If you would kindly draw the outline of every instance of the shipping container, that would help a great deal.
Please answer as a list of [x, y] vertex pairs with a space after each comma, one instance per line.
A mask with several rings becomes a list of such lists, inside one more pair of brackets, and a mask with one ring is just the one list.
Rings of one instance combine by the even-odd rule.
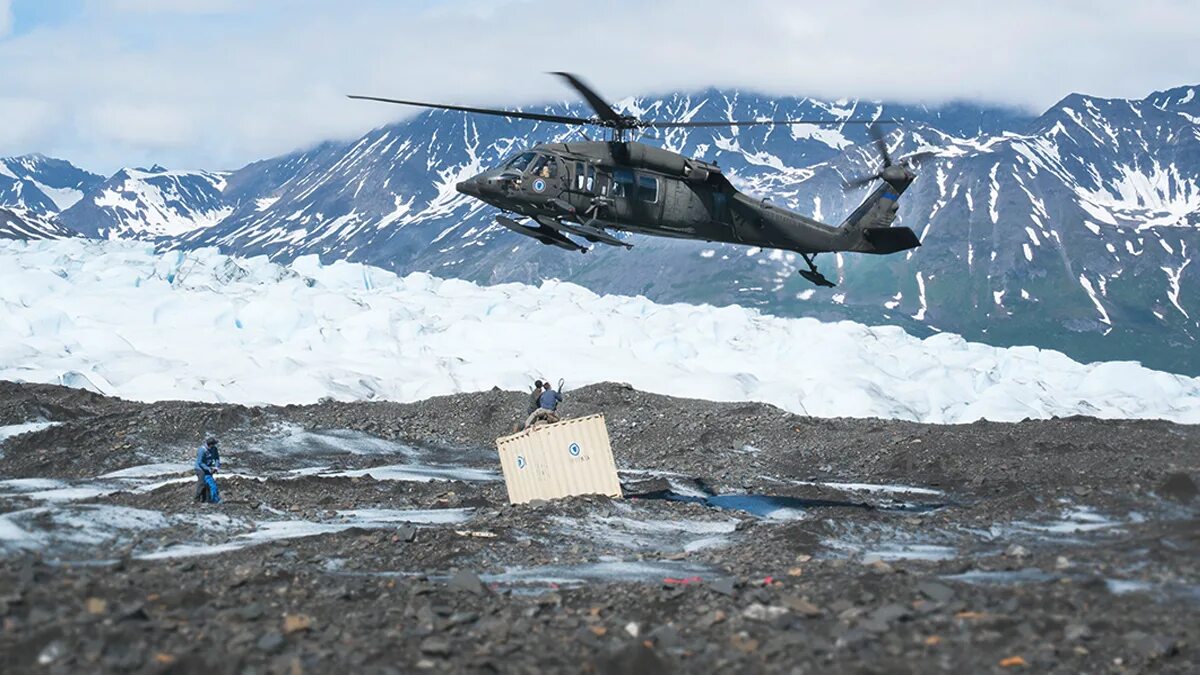
[[551, 424], [538, 425], [516, 434], [497, 439], [497, 446], [510, 501], [514, 504], [522, 504], [537, 499], [552, 499], [575, 495], [600, 494], [618, 498], [622, 496], [615, 463], [603, 414], [570, 419]]

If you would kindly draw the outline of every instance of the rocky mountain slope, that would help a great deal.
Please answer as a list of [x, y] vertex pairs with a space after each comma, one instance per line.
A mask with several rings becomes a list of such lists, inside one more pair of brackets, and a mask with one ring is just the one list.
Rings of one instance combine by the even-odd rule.
[[78, 168], [64, 160], [51, 158], [38, 154], [32, 154], [16, 157], [0, 158], [0, 206], [18, 208], [37, 215], [55, 214], [74, 205], [87, 193], [102, 183], [103, 177]]
[[15, 207], [0, 207], [0, 239], [18, 239], [23, 240], [56, 239], [79, 235], [59, 224], [53, 217], [39, 215], [29, 210]]
[[176, 236], [215, 225], [231, 212], [223, 194], [225, 179], [223, 174], [198, 171], [170, 171], [157, 165], [148, 169], [122, 169], [91, 191], [77, 203], [60, 214], [59, 218], [65, 224], [90, 237], [103, 238], [147, 238]]

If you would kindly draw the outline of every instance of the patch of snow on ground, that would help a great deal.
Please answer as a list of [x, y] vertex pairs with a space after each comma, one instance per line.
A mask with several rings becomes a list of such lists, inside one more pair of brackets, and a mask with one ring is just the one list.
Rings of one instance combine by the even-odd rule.
[[26, 433], [39, 431], [56, 425], [56, 422], [50, 422], [41, 421], [37, 422], [29, 422], [21, 424], [13, 425], [0, 426], [0, 443], [11, 437]]
[[[643, 298], [596, 294], [573, 284], [548, 281], [537, 287], [511, 283], [488, 287], [416, 273], [402, 278], [384, 270], [345, 262], [323, 265], [312, 255], [283, 267], [261, 258], [229, 258], [212, 249], [157, 255], [149, 244], [76, 240], [0, 243], [0, 321], [16, 339], [0, 345], [0, 379], [69, 384], [137, 400], [179, 399], [247, 403], [310, 403], [320, 399], [413, 401], [458, 391], [521, 390], [539, 373], [558, 372], [577, 385], [624, 380], [645, 391], [723, 401], [758, 400], [809, 415], [895, 418], [942, 423], [1081, 415], [1200, 422], [1200, 379], [1153, 371], [1132, 363], [1079, 364], [1058, 352], [1029, 347], [995, 348], [944, 333], [920, 340], [895, 327], [772, 317], [748, 308], [656, 304]], [[525, 347], [529, 322], [545, 326], [544, 347], [533, 353]], [[918, 275], [921, 311], [924, 315], [924, 280]]]

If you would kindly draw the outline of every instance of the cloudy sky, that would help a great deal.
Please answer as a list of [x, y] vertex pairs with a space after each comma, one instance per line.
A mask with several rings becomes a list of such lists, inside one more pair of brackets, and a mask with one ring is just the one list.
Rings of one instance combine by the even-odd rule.
[[562, 99], [570, 94], [544, 71], [567, 70], [581, 73], [613, 101], [628, 95], [715, 85], [748, 88], [770, 93], [936, 102], [970, 98], [1041, 110], [1074, 91], [1104, 96], [1141, 97], [1155, 90], [1200, 82], [1200, 3], [1193, 0], [1037, 0], [917, 2], [714, 0], [613, 1], [515, 0], [0, 0], [0, 156], [36, 151], [65, 158], [100, 173], [155, 162], [178, 168], [230, 168], [330, 138], [351, 138], [379, 124], [412, 114], [403, 108], [346, 100], [347, 93], [508, 106]]

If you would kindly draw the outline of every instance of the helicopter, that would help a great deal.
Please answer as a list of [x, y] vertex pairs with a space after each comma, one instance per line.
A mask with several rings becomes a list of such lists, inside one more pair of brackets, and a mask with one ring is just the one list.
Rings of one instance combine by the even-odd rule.
[[[497, 224], [547, 245], [585, 253], [590, 249], [574, 240], [573, 235], [593, 244], [632, 248], [630, 243], [614, 235], [613, 231], [778, 249], [799, 253], [809, 268], [797, 270], [802, 277], [821, 287], [836, 286], [818, 270], [813, 257], [824, 252], [890, 254], [921, 246], [911, 228], [892, 225], [898, 210], [897, 200], [916, 178], [906, 160], [893, 161], [879, 125], [895, 120], [861, 119], [798, 119], [682, 122], [645, 120], [616, 112], [595, 90], [571, 73], [553, 72], [583, 97], [596, 116], [584, 117], [513, 111], [356, 95], [348, 98], [519, 119], [603, 128], [608, 131], [608, 139], [538, 144], [509, 156], [500, 165], [456, 184], [457, 191], [501, 209]], [[839, 226], [829, 225], [745, 194], [735, 188], [717, 164], [631, 140], [632, 132], [651, 129], [800, 124], [866, 124], [883, 163], [879, 172], [844, 181], [845, 189], [881, 182]]]

